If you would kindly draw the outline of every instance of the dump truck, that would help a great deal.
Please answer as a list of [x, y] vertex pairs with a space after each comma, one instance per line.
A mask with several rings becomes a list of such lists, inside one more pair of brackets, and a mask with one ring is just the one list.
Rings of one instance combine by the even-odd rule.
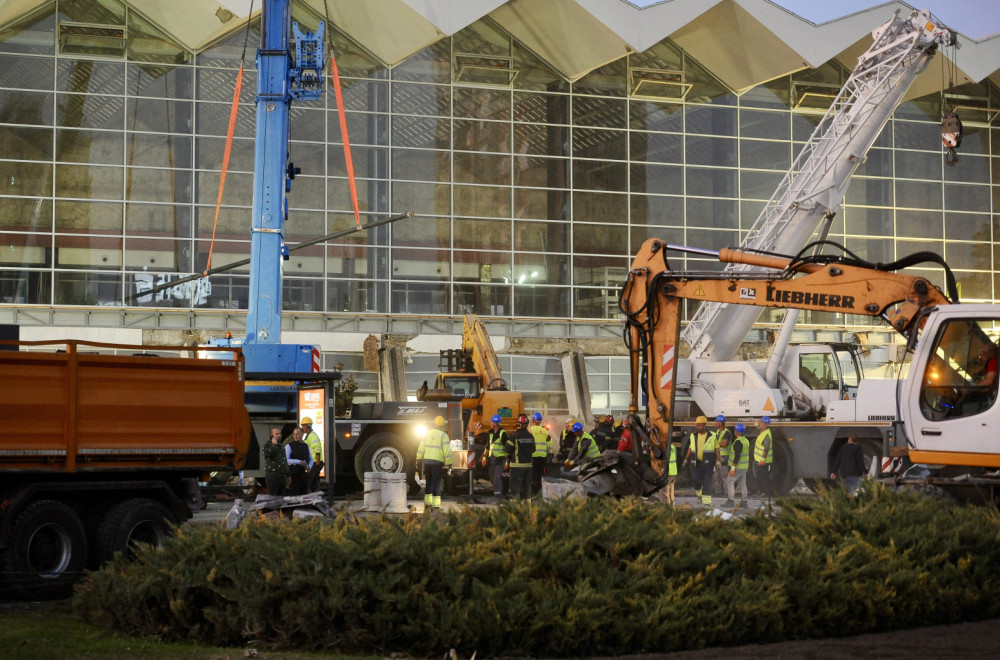
[[[244, 404], [244, 363], [240, 351], [232, 351], [228, 360], [204, 360], [148, 354], [141, 347], [78, 341], [60, 341], [55, 347], [44, 342], [4, 342], [19, 349], [0, 351], [0, 581], [0, 591], [36, 598], [64, 596], [86, 568], [94, 568], [118, 552], [130, 552], [136, 542], [159, 544], [176, 524], [186, 521], [203, 506], [198, 482], [215, 470], [240, 470], [250, 441], [250, 419]], [[107, 354], [109, 349], [130, 352], [126, 355]], [[181, 347], [166, 349], [171, 352], [189, 350]]]

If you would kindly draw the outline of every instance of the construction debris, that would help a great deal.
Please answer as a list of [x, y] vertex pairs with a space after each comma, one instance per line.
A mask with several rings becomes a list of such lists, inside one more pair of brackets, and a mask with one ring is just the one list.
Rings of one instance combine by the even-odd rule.
[[335, 513], [333, 509], [326, 501], [322, 492], [314, 492], [309, 494], [298, 496], [275, 496], [264, 494], [258, 495], [254, 503], [247, 506], [242, 499], [237, 499], [225, 519], [225, 529], [236, 529], [246, 517], [255, 512], [265, 517], [274, 517], [283, 516], [287, 513], [294, 518], [334, 517]]

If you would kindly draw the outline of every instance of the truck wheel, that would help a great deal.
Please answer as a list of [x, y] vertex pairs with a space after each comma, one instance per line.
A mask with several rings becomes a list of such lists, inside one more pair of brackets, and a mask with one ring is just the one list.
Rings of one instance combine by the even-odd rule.
[[168, 509], [158, 501], [145, 498], [135, 498], [117, 504], [108, 511], [101, 522], [98, 532], [98, 558], [101, 563], [111, 560], [116, 552], [125, 552], [130, 559], [135, 555], [135, 544], [144, 543], [159, 547], [170, 532], [170, 525], [176, 522]]
[[87, 560], [87, 538], [86, 531], [79, 517], [69, 506], [55, 500], [40, 500], [29, 505], [17, 518], [12, 529], [12, 541], [4, 556], [4, 566], [11, 585], [20, 593], [28, 597], [45, 599], [64, 597], [71, 593], [72, 584], [81, 576]]
[[415, 473], [415, 456], [416, 448], [393, 433], [384, 432], [375, 434], [366, 440], [355, 456], [355, 469], [358, 480], [364, 483], [364, 472], [376, 472], [403, 473], [407, 474], [407, 484], [410, 495], [420, 489], [413, 477]]

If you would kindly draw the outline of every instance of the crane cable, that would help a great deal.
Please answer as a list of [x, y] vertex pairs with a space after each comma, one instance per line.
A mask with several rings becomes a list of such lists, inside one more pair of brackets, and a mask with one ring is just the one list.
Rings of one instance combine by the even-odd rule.
[[229, 164], [242, 86], [242, 80], [253, 11], [253, 0], [251, 0], [247, 21], [242, 52], [234, 92], [227, 131], [227, 136], [224, 151], [217, 202], [215, 210], [212, 234], [207, 261], [202, 277], [208, 277], [211, 266], [217, 227]]
[[338, 67], [335, 60], [330, 19], [326, 0], [324, 0], [324, 11], [326, 23], [326, 35], [331, 65], [331, 76], [334, 88], [338, 116], [341, 132], [350, 193], [357, 227], [361, 228], [360, 216], [357, 189], [346, 118], [346, 109], [343, 102], [343, 96]]

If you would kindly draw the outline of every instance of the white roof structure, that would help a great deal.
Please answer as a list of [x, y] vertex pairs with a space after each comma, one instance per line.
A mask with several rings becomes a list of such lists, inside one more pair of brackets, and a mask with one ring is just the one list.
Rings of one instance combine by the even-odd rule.
[[[888, 20], [896, 10], [908, 14], [915, 7], [897, 0], [817, 25], [767, 0], [667, 0], [642, 8], [624, 0], [320, 0], [295, 0], [322, 17], [327, 9], [332, 24], [389, 67], [486, 16], [551, 65], [568, 80], [574, 80], [630, 52], [642, 52], [668, 36], [728, 86], [737, 92], [804, 68], [814, 68], [835, 58], [850, 70], [869, 43], [871, 30]], [[190, 51], [198, 52], [242, 26], [252, 5], [249, 0], [126, 0], [127, 5], [139, 12]], [[1000, 34], [978, 41], [961, 37], [959, 50], [943, 54], [957, 66], [956, 85], [988, 79], [1000, 86]], [[0, 27], [11, 23], [52, 0], [0, 0]], [[916, 81], [907, 98], [915, 98], [941, 88], [941, 70], [932, 66]], [[253, 1], [253, 12], [259, 12], [262, 0]]]

